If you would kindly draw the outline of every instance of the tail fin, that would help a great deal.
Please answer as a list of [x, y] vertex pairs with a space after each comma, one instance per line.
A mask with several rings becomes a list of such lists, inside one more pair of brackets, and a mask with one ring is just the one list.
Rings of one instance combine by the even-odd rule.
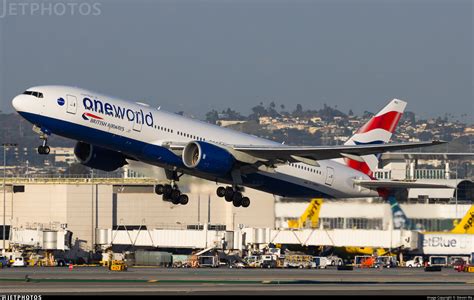
[[[407, 102], [398, 99], [394, 99], [388, 104], [382, 110], [373, 117], [354, 134], [350, 139], [346, 141], [345, 145], [374, 144], [379, 144], [388, 143], [405, 109]], [[362, 157], [362, 162], [347, 158], [344, 159], [347, 166], [360, 171], [372, 177], [373, 171], [377, 168], [379, 155], [367, 155]]]
[[391, 206], [392, 214], [393, 228], [396, 229], [411, 229], [411, 226], [410, 221], [405, 214], [395, 197], [396, 196], [389, 196], [388, 198], [390, 206]]
[[461, 221], [457, 223], [457, 224], [451, 231], [451, 233], [474, 234], [474, 204], [468, 211]]

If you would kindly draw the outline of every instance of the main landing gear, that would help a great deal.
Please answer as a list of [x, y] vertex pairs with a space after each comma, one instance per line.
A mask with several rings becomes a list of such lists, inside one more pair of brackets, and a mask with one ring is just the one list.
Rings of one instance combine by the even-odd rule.
[[224, 199], [228, 202], [232, 202], [235, 207], [242, 207], [247, 208], [250, 204], [250, 200], [248, 197], [244, 197], [241, 192], [237, 190], [237, 189], [230, 186], [226, 187], [221, 187], [217, 188], [216, 192], [218, 197], [224, 197]]
[[186, 194], [182, 194], [179, 189], [177, 185], [175, 183], [173, 186], [169, 184], [163, 185], [159, 184], [155, 186], [155, 193], [159, 195], [162, 195], [163, 199], [163, 201], [167, 201], [171, 202], [176, 205], [178, 204], [185, 205], [189, 202], [189, 198]]
[[171, 184], [164, 184], [166, 185], [159, 184], [155, 186], [155, 193], [162, 196], [163, 201], [171, 202], [176, 205], [179, 204], [184, 205], [188, 204], [189, 198], [186, 194], [182, 194], [179, 188], [175, 182], [180, 180], [179, 179], [183, 174], [178, 175], [178, 172], [175, 170], [171, 170], [165, 169], [166, 178], [171, 181]]

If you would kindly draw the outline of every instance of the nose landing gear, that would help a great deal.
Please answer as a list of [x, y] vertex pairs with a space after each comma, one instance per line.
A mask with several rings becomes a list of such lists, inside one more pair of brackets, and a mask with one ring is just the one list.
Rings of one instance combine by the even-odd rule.
[[50, 148], [47, 144], [47, 138], [44, 138], [43, 141], [43, 145], [40, 145], [37, 149], [38, 153], [42, 155], [48, 155], [50, 152]]
[[37, 149], [38, 154], [43, 155], [48, 155], [50, 152], [50, 148], [47, 144], [48, 134], [38, 127], [34, 126], [33, 129], [33, 131], [37, 132], [39, 134], [40, 138], [42, 141], [42, 145], [40, 145]]

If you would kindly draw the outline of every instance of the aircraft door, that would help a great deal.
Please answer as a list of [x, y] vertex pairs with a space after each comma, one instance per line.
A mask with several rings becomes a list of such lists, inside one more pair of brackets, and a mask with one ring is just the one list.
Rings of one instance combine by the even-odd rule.
[[77, 98], [75, 96], [71, 95], [67, 95], [67, 112], [72, 114], [76, 114], [77, 110]]
[[325, 184], [331, 186], [334, 180], [334, 169], [331, 167], [327, 167], [326, 172], [326, 179]]

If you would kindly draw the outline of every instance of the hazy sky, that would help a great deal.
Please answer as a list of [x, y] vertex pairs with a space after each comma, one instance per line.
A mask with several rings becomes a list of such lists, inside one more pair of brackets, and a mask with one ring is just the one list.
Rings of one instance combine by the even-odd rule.
[[[0, 0], [0, 110], [12, 112], [10, 99], [30, 86], [46, 84], [62, 84], [83, 87], [130, 100], [147, 102], [171, 111], [181, 110], [199, 116], [213, 108], [221, 110], [230, 106], [246, 114], [259, 102], [283, 104], [292, 111], [299, 102], [306, 108], [320, 109], [325, 102], [347, 112], [351, 108], [359, 114], [366, 110], [375, 112], [392, 98], [406, 99], [409, 103], [408, 108], [423, 117], [443, 115], [447, 112], [459, 117], [465, 113], [464, 121], [473, 121], [474, 108], [473, 71], [473, 3], [469, 0], [422, 0], [390, 1], [386, 0], [244, 1], [92, 1], [81, 12], [62, 9], [66, 3], [78, 5], [79, 1], [30, 1], [23, 12], [20, 7], [11, 8], [12, 1]], [[54, 11], [36, 11], [33, 3], [63, 3]]]

